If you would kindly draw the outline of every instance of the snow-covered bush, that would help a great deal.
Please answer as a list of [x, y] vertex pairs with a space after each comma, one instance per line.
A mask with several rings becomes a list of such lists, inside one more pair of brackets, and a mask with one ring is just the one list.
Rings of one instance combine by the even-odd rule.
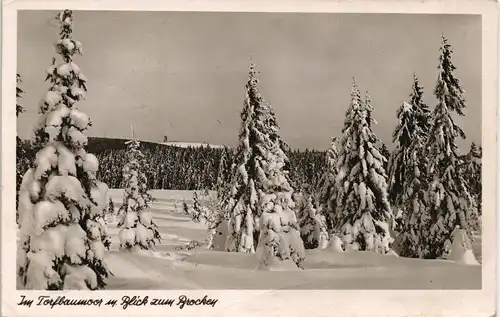
[[303, 240], [305, 249], [324, 248], [327, 246], [329, 237], [327, 230], [326, 221], [325, 217], [320, 213], [316, 207], [316, 203], [314, 199], [312, 191], [309, 185], [305, 184], [302, 187], [301, 196], [297, 204], [296, 211], [302, 240]]
[[386, 175], [383, 165], [385, 159], [381, 154], [376, 145], [378, 139], [372, 131], [371, 126], [374, 121], [371, 116], [372, 108], [368, 98], [364, 103], [361, 99], [357, 84], [353, 81], [353, 86], [351, 92], [351, 103], [347, 112], [342, 135], [339, 140], [339, 150], [337, 163], [338, 173], [336, 180], [336, 212], [334, 216], [335, 232], [339, 234], [343, 241], [346, 250], [363, 250], [374, 251], [384, 254], [389, 251], [392, 240], [389, 230], [389, 224], [393, 219], [392, 211], [388, 199], [387, 190]]
[[327, 250], [331, 252], [344, 252], [343, 245], [344, 244], [342, 240], [338, 236], [334, 234], [330, 234]]
[[[58, 17], [61, 27], [61, 38], [56, 44], [56, 49], [63, 61], [49, 72], [47, 78], [51, 84], [51, 88], [41, 103], [39, 124], [35, 128], [34, 143], [39, 150], [32, 167], [24, 175], [19, 194], [19, 217], [21, 234], [17, 257], [19, 288], [42, 290], [85, 289], [95, 290], [104, 288], [109, 271], [104, 261], [104, 250], [110, 243], [103, 220], [108, 187], [97, 180], [98, 162], [94, 155], [86, 152], [86, 137], [83, 132], [90, 126], [90, 119], [76, 107], [76, 102], [84, 97], [86, 79], [72, 59], [74, 54], [80, 52], [81, 44], [72, 39], [73, 14], [69, 9], [59, 13]], [[66, 72], [58, 72], [63, 68]]]
[[263, 198], [263, 211], [261, 221], [260, 233], [258, 246], [260, 250], [256, 253], [263, 267], [292, 259], [299, 268], [305, 257], [305, 253], [295, 215], [292, 208], [294, 207], [291, 197], [286, 193], [282, 193], [278, 195], [269, 194]]
[[147, 166], [142, 153], [139, 148], [140, 144], [137, 140], [131, 140], [127, 142], [129, 147], [128, 154], [128, 161], [123, 170], [123, 174], [125, 185], [123, 203], [120, 209], [120, 213], [122, 217], [118, 224], [119, 230], [120, 248], [130, 251], [153, 250], [155, 243], [160, 241], [160, 235], [155, 224], [152, 219], [152, 214], [150, 208], [150, 204], [154, 201], [154, 197], [149, 194], [147, 186], [147, 181], [144, 170]]

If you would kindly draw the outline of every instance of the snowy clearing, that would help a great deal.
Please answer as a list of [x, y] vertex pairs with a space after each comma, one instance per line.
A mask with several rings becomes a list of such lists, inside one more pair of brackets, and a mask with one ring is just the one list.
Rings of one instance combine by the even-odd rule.
[[[275, 271], [265, 271], [258, 268], [259, 264], [254, 254], [233, 253], [198, 249], [187, 251], [175, 251], [176, 247], [187, 245], [192, 240], [203, 240], [207, 234], [203, 224], [192, 222], [182, 209], [182, 200], [189, 204], [192, 200], [192, 191], [150, 191], [157, 200], [153, 205], [153, 217], [163, 238], [154, 255], [142, 255], [118, 252], [119, 244], [117, 222], [112, 219], [108, 222], [108, 231], [112, 239], [111, 249], [106, 255], [106, 260], [114, 276], [109, 278], [107, 289], [281, 289], [481, 289], [481, 266], [463, 265], [448, 261], [438, 260], [422, 260], [380, 255], [373, 252], [333, 253], [327, 250], [307, 250], [304, 264], [305, 270]], [[118, 208], [121, 204], [124, 190], [112, 189], [108, 192]], [[473, 249], [476, 257], [481, 263], [481, 238], [476, 236]]]

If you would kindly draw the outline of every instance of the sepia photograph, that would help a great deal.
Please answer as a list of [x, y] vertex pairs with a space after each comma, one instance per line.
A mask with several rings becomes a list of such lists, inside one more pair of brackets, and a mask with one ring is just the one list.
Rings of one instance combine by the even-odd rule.
[[[15, 190], [10, 188], [9, 209], [9, 225], [13, 248], [9, 253], [15, 288], [17, 305], [31, 307], [25, 291], [51, 291], [51, 297], [70, 291], [206, 290], [194, 305], [215, 306], [219, 300], [206, 292], [221, 290], [299, 290], [306, 292], [318, 290], [403, 291], [482, 291], [485, 261], [496, 260], [496, 250], [485, 255], [483, 209], [487, 221], [495, 221], [494, 198], [484, 205], [483, 147], [492, 156], [497, 144], [484, 143], [484, 112], [488, 101], [491, 115], [497, 103], [484, 99], [484, 17], [480, 14], [341, 12], [289, 12], [165, 10], [81, 10], [70, 7], [17, 11], [15, 62], [15, 108], [9, 109], [15, 129]], [[93, 305], [93, 302], [73, 302], [64, 298], [45, 304], [38, 296], [39, 305]], [[125, 305], [140, 307], [140, 298]]]

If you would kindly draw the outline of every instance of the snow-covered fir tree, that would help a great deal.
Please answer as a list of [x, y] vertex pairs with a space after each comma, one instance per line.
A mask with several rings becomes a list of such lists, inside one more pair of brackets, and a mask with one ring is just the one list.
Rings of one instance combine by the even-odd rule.
[[116, 220], [116, 211], [114, 203], [111, 197], [109, 197], [108, 202], [107, 208], [105, 214], [105, 221], [107, 225], [109, 221], [112, 221], [114, 223]]
[[[256, 71], [253, 64], [250, 65], [249, 78], [246, 87], [246, 96], [241, 114], [241, 125], [239, 137], [239, 144], [236, 151], [232, 168], [231, 192], [230, 193], [229, 206], [230, 216], [227, 246], [228, 251], [232, 251], [254, 253], [256, 245], [258, 241], [259, 224], [258, 203], [258, 195], [256, 184], [255, 159], [252, 158], [257, 155], [253, 148], [256, 147], [256, 140], [254, 135], [252, 145], [251, 140], [251, 134], [256, 135], [255, 118], [258, 109], [263, 113], [264, 102], [257, 87]], [[253, 166], [254, 170], [250, 170]]]
[[307, 184], [303, 184], [301, 192], [301, 196], [297, 204], [296, 211], [302, 240], [303, 240], [305, 249], [325, 248], [328, 243], [329, 237], [326, 224], [326, 219], [319, 209], [318, 211], [311, 187]]
[[[405, 151], [404, 162], [405, 166], [403, 178], [402, 198], [401, 199], [402, 203], [399, 207], [403, 209], [402, 226], [400, 233], [400, 255], [405, 257], [420, 258], [426, 257], [429, 252], [429, 243], [430, 215], [428, 211], [428, 200], [427, 189], [429, 184], [429, 180], [427, 174], [427, 168], [429, 161], [426, 155], [426, 135], [422, 133], [420, 125], [415, 125], [411, 142]], [[408, 107], [415, 107], [408, 104]], [[411, 115], [415, 115], [414, 111]]]
[[228, 251], [249, 252], [254, 253], [258, 244], [261, 263], [265, 266], [277, 259], [281, 261], [291, 258], [299, 267], [305, 256], [296, 217], [292, 198], [293, 190], [289, 183], [288, 168], [288, 160], [284, 150], [284, 143], [278, 134], [279, 129], [273, 109], [262, 97], [258, 88], [255, 67], [251, 64], [245, 101], [241, 115], [242, 123], [240, 135], [240, 142], [236, 152], [233, 171], [232, 185], [229, 202], [229, 232], [227, 246]]
[[404, 203], [405, 173], [405, 167], [409, 164], [406, 160], [410, 157], [408, 154], [412, 142], [418, 132], [420, 136], [426, 136], [429, 130], [430, 122], [430, 116], [428, 107], [423, 101], [423, 89], [420, 85], [418, 79], [414, 73], [412, 88], [408, 102], [404, 102], [397, 111], [398, 123], [393, 133], [393, 141], [395, 145], [394, 151], [391, 154], [387, 168], [389, 180], [388, 182], [389, 190], [389, 199], [396, 208], [401, 208]]
[[452, 240], [451, 235], [456, 226], [466, 230], [467, 234], [472, 238], [469, 225], [471, 198], [462, 172], [460, 168], [459, 150], [455, 140], [460, 137], [465, 139], [465, 134], [455, 122], [452, 117], [452, 111], [460, 115], [464, 115], [463, 111], [466, 105], [463, 95], [463, 90], [454, 74], [455, 67], [452, 62], [452, 50], [446, 38], [442, 35], [438, 71], [438, 77], [434, 93], [438, 101], [433, 114], [433, 124], [429, 134], [429, 166], [428, 173], [433, 177], [429, 189], [429, 193], [431, 220], [429, 253], [425, 257], [430, 258], [440, 258], [445, 257], [449, 251], [447, 247]]
[[335, 213], [336, 202], [335, 185], [335, 180], [338, 173], [337, 166], [336, 167], [338, 153], [337, 146], [337, 138], [333, 137], [331, 140], [331, 145], [326, 154], [326, 170], [316, 187], [318, 199], [319, 212], [325, 216], [327, 227], [329, 230], [333, 229], [333, 221], [332, 217]]
[[123, 169], [123, 175], [125, 186], [123, 201], [120, 212], [123, 218], [118, 222], [119, 232], [120, 246], [123, 250], [132, 251], [152, 250], [157, 242], [161, 238], [156, 225], [152, 219], [151, 204], [155, 199], [148, 191], [146, 174], [147, 166], [144, 156], [140, 149], [140, 144], [137, 140], [133, 139], [126, 142], [128, 146], [127, 159], [127, 163]]
[[20, 288], [43, 290], [55, 290], [70, 289], [89, 290], [103, 289], [109, 272], [104, 261], [104, 250], [110, 243], [102, 217], [106, 206], [107, 186], [96, 179], [98, 164], [96, 157], [85, 150], [87, 139], [84, 133], [91, 125], [89, 117], [77, 108], [76, 103], [85, 97], [86, 79], [78, 67], [73, 61], [74, 54], [81, 53], [81, 43], [72, 38], [73, 18], [72, 10], [64, 10], [57, 15], [60, 26], [60, 40], [54, 45], [61, 59], [59, 64], [54, 63], [48, 70], [48, 79], [52, 85], [40, 104], [40, 118], [35, 130], [34, 141], [39, 149], [32, 167], [24, 175], [20, 191], [19, 213], [21, 230], [18, 252], [18, 282]]
[[358, 87], [353, 79], [351, 94], [351, 102], [347, 112], [342, 135], [339, 140], [339, 150], [337, 163], [338, 173], [336, 180], [336, 211], [334, 216], [336, 233], [340, 234], [347, 250], [366, 250], [375, 251], [383, 254], [390, 250], [390, 245], [392, 241], [389, 230], [389, 223], [392, 219], [392, 213], [387, 194], [386, 174], [383, 165], [384, 159], [376, 145], [378, 139], [370, 128], [371, 124], [367, 120], [371, 119], [371, 111], [361, 99]]

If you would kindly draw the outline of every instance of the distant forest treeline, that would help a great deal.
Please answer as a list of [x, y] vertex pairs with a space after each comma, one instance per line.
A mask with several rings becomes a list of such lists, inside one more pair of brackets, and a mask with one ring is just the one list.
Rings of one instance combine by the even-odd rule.
[[[215, 189], [220, 161], [224, 149], [205, 146], [193, 147], [180, 147], [145, 141], [141, 141], [140, 147], [148, 163], [147, 174], [148, 184], [151, 189], [186, 190]], [[87, 151], [97, 156], [99, 163], [98, 179], [104, 182], [111, 188], [122, 188], [122, 169], [126, 161], [126, 139], [122, 139], [95, 137], [89, 137]], [[302, 151], [296, 150], [288, 150], [291, 183], [298, 190], [303, 183], [316, 184], [326, 168], [326, 151], [310, 150], [306, 149]], [[23, 175], [34, 160], [36, 154], [31, 150], [29, 141], [22, 141], [23, 153], [23, 159], [17, 162], [18, 175]], [[228, 155], [226, 159], [231, 160], [233, 155]], [[17, 179], [19, 188], [21, 179]], [[229, 147], [228, 151], [234, 150]]]

